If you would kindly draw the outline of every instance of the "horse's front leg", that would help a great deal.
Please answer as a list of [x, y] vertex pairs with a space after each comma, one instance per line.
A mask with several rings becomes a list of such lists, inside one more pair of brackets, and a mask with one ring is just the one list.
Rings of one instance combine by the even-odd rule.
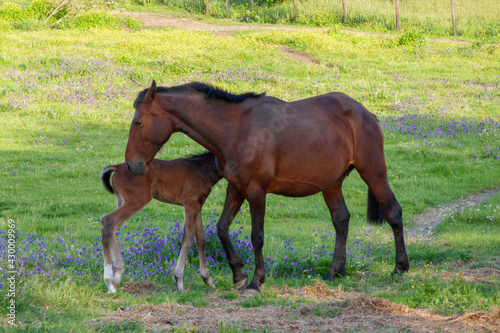
[[260, 286], [265, 282], [265, 271], [262, 251], [264, 243], [264, 224], [266, 201], [266, 192], [259, 190], [250, 191], [249, 205], [251, 214], [252, 223], [251, 240], [255, 255], [255, 270], [253, 279], [244, 292], [246, 294], [254, 294], [260, 292]]
[[324, 280], [334, 280], [336, 276], [342, 276], [346, 274], [346, 270], [345, 266], [346, 262], [346, 246], [349, 224], [350, 214], [345, 203], [341, 188], [342, 184], [342, 179], [322, 193], [331, 215], [332, 222], [334, 226], [336, 234], [335, 248], [330, 269], [323, 277]]
[[233, 185], [228, 184], [224, 208], [220, 218], [217, 224], [218, 237], [222, 244], [227, 257], [228, 261], [233, 273], [233, 282], [236, 289], [241, 290], [245, 288], [248, 281], [247, 275], [242, 273], [242, 269], [244, 266], [243, 262], [236, 252], [230, 241], [229, 232], [229, 227], [242, 204], [244, 200], [243, 196], [240, 193]]

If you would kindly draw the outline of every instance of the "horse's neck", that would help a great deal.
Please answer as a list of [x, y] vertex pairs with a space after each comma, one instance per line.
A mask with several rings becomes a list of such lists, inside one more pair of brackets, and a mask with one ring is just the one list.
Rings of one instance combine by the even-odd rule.
[[169, 95], [168, 109], [170, 113], [176, 117], [179, 121], [177, 125], [177, 131], [184, 133], [195, 141], [209, 150], [217, 156], [221, 157], [222, 153], [219, 149], [229, 137], [234, 137], [231, 132], [237, 128], [234, 126], [235, 120], [233, 118], [234, 112], [229, 111], [231, 104], [219, 103], [214, 107], [215, 103], [209, 103], [199, 96], [192, 98], [180, 95]]

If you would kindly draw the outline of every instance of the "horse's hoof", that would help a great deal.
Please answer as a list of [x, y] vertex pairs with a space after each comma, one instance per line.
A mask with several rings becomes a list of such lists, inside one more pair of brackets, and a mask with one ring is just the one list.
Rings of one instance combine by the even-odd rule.
[[245, 275], [245, 278], [239, 281], [234, 283], [234, 288], [239, 291], [241, 292], [241, 291], [245, 290], [245, 289], [248, 285], [248, 276]]
[[328, 273], [324, 275], [322, 279], [325, 281], [329, 281], [329, 280], [333, 281], [335, 278], [335, 276], [331, 274], [328, 271]]
[[260, 294], [260, 290], [257, 290], [252, 288], [250, 289], [248, 288], [244, 290], [241, 295], [247, 297], [252, 297]]

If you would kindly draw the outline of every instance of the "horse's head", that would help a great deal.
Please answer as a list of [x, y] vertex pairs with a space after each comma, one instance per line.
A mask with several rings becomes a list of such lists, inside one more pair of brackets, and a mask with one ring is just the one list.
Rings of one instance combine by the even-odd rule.
[[160, 106], [157, 99], [157, 88], [154, 80], [150, 88], [141, 92], [134, 103], [135, 113], [131, 125], [125, 155], [126, 166], [133, 175], [144, 175], [148, 170], [147, 165], [151, 162], [156, 154], [160, 149], [168, 140], [174, 131], [174, 122], [172, 116], [163, 110]]

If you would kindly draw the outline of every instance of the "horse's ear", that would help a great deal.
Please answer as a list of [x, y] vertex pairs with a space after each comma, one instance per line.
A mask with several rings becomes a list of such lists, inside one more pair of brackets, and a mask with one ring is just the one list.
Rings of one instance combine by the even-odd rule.
[[153, 80], [150, 88], [149, 88], [145, 98], [148, 102], [152, 102], [156, 94], [157, 88], [157, 86], [155, 80]]

